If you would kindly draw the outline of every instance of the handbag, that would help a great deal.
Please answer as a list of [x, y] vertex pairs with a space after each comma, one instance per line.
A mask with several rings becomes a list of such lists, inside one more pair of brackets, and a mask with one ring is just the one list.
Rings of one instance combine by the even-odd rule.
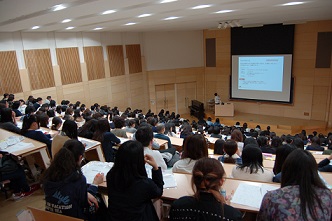
[[0, 158], [0, 173], [3, 174], [8, 174], [16, 171], [19, 167], [17, 162], [13, 157], [11, 154], [3, 154], [2, 158]]

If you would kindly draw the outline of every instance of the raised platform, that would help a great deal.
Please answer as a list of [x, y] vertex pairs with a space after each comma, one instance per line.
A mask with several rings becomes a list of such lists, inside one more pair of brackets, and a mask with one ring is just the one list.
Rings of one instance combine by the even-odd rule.
[[272, 131], [276, 132], [278, 135], [285, 134], [295, 134], [301, 132], [303, 129], [310, 133], [315, 130], [324, 133], [326, 130], [326, 122], [322, 121], [291, 118], [262, 115], [251, 114], [236, 112], [234, 117], [219, 117], [221, 123], [228, 125], [235, 125], [236, 122], [240, 122], [242, 126], [242, 124], [246, 122], [249, 128], [254, 128], [258, 125], [260, 125], [262, 130], [266, 129], [267, 126], [270, 126]]

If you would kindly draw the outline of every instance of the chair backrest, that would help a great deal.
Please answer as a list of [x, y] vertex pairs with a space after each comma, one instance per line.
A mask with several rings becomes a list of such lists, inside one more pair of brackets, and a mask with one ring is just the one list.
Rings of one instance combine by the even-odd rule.
[[46, 221], [44, 220], [51, 221], [60, 221], [58, 220], [65, 221], [84, 221], [81, 219], [79, 219], [54, 213], [47, 211], [31, 207], [26, 207], [30, 210], [34, 217], [35, 221]]

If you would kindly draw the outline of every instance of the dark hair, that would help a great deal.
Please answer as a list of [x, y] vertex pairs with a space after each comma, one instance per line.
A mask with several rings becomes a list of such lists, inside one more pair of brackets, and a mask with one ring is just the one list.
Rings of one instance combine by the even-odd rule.
[[144, 151], [143, 147], [141, 143], [136, 141], [127, 141], [120, 146], [117, 153], [115, 160], [114, 165], [107, 175], [107, 185], [113, 188], [118, 191], [124, 191], [134, 183], [137, 178], [146, 178], [147, 176], [145, 166], [144, 155]]
[[81, 110], [79, 109], [75, 109], [74, 111], [74, 115], [73, 116], [75, 121], [77, 118], [83, 117], [81, 115]]
[[250, 144], [243, 149], [242, 154], [242, 165], [237, 166], [237, 168], [239, 168], [242, 170], [246, 169], [245, 168], [249, 169], [250, 174], [255, 173], [257, 173], [260, 168], [264, 173], [263, 166], [263, 160], [262, 153], [261, 149], [254, 145]]
[[156, 129], [157, 133], [161, 133], [163, 129], [164, 130], [165, 129], [165, 125], [162, 123], [158, 123], [156, 127]]
[[271, 147], [277, 148], [281, 146], [282, 144], [282, 139], [278, 136], [276, 136], [272, 138], [271, 141]]
[[276, 156], [275, 163], [273, 169], [273, 171], [275, 175], [281, 172], [282, 168], [282, 166], [287, 157], [290, 153], [296, 149], [296, 147], [290, 144], [285, 144], [276, 149]]
[[181, 135], [187, 136], [192, 134], [192, 127], [188, 124], [186, 125], [184, 125], [182, 130]]
[[0, 109], [0, 122], [3, 123], [8, 122], [15, 123], [13, 122], [12, 113], [12, 109], [8, 108], [4, 108]]
[[106, 118], [102, 118], [100, 119], [99, 119], [97, 123], [95, 132], [94, 132], [92, 140], [93, 139], [101, 142], [103, 141], [104, 133], [106, 132], [110, 132], [110, 125], [107, 119]]
[[237, 161], [233, 158], [232, 157], [236, 152], [238, 149], [237, 143], [233, 140], [230, 139], [226, 141], [223, 147], [225, 154], [226, 152], [229, 156], [224, 159], [224, 163], [231, 163], [235, 164], [236, 162]]
[[30, 106], [28, 105], [25, 109], [25, 114], [28, 115], [29, 115], [35, 112], [35, 110], [34, 106]]
[[254, 145], [258, 147], [258, 144], [256, 139], [252, 137], [248, 137], [250, 138], [246, 138], [244, 142], [244, 147], [242, 148], [244, 148], [249, 145], [249, 144]]
[[14, 101], [12, 105], [12, 108], [13, 110], [18, 109], [20, 105], [20, 101]]
[[30, 128], [31, 126], [35, 121], [38, 125], [36, 116], [32, 114], [27, 114], [29, 115], [25, 115], [23, 119], [22, 129], [21, 130], [21, 134], [24, 135]]
[[297, 138], [294, 138], [292, 145], [293, 145], [298, 148], [304, 149], [304, 144], [303, 140], [299, 137], [295, 137]]
[[62, 122], [61, 118], [57, 117], [53, 117], [52, 122], [51, 130], [52, 129], [53, 130], [57, 130], [57, 126], [60, 124], [62, 124]]
[[138, 128], [135, 134], [135, 139], [139, 142], [145, 147], [149, 146], [150, 143], [153, 139], [153, 132], [150, 126], [142, 126]]
[[113, 121], [115, 128], [120, 128], [120, 129], [125, 125], [125, 121], [124, 118], [116, 116], [114, 118], [113, 116]]
[[[198, 160], [195, 164], [193, 168], [192, 175], [192, 187], [194, 191], [194, 197], [199, 200], [201, 192], [208, 192], [212, 194], [218, 202], [222, 204], [225, 200], [219, 191], [221, 186], [219, 181], [225, 177], [225, 171], [222, 165], [218, 160], [211, 158], [202, 158]], [[223, 212], [223, 206], [222, 208], [222, 214]]]
[[91, 119], [91, 120], [85, 122], [83, 126], [79, 129], [78, 134], [79, 136], [91, 139], [93, 135], [93, 134], [95, 131], [97, 126], [96, 126], [98, 122], [99, 121], [95, 119]]
[[313, 220], [317, 220], [317, 215], [316, 211], [315, 202], [316, 202], [321, 210], [323, 210], [322, 206], [322, 202], [317, 193], [316, 188], [327, 189], [327, 188], [319, 177], [317, 168], [317, 164], [315, 159], [310, 152], [302, 149], [297, 148], [297, 149], [291, 152], [286, 159], [282, 167], [281, 187], [296, 185], [300, 186], [299, 187], [299, 194], [302, 219], [307, 220], [307, 209]]
[[264, 136], [260, 136], [257, 138], [257, 142], [259, 147], [263, 147], [267, 145], [268, 143], [268, 141], [267, 137]]
[[311, 139], [311, 145], [314, 146], [320, 146], [321, 145], [321, 141], [319, 137], [315, 136]]
[[204, 157], [208, 157], [208, 148], [207, 143], [204, 136], [200, 134], [195, 134], [193, 135], [189, 135], [184, 141], [182, 157], [182, 159], [187, 158], [189, 158], [193, 160], [197, 160]]
[[47, 168], [42, 177], [43, 182], [50, 181], [55, 182], [64, 181], [70, 176], [74, 176], [73, 178], [79, 179], [82, 175], [80, 170], [79, 159], [80, 156], [83, 156], [85, 150], [84, 146], [80, 141], [76, 140], [69, 140], [64, 143], [64, 147], [60, 149], [58, 153], [55, 154], [54, 158], [51, 163], [51, 165]]
[[216, 154], [223, 155], [224, 153], [223, 147], [225, 143], [225, 141], [223, 139], [219, 139], [215, 141], [214, 148], [214, 154]]
[[36, 114], [37, 120], [38, 123], [40, 127], [43, 127], [48, 128], [49, 120], [49, 116], [45, 113], [38, 113], [40, 114]]
[[128, 122], [128, 127], [131, 127], [136, 124], [136, 121], [134, 119], [130, 119]]
[[67, 136], [72, 139], [78, 139], [77, 134], [77, 125], [74, 121], [68, 120], [66, 120], [63, 125], [62, 130], [66, 135]]

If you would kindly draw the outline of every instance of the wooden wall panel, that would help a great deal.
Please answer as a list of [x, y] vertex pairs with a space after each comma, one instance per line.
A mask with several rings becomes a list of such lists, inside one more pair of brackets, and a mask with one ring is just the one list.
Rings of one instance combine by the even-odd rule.
[[9, 93], [18, 93], [23, 92], [22, 87], [19, 70], [15, 51], [3, 51], [5, 52], [0, 52], [0, 94]]
[[105, 69], [104, 64], [103, 51], [102, 46], [95, 46], [91, 47], [83, 47], [84, 52], [84, 56], [87, 68], [88, 80], [95, 80], [105, 78]]
[[27, 68], [30, 79], [31, 89], [34, 90], [45, 88], [54, 87], [55, 85], [53, 70], [52, 64], [51, 60], [50, 49], [38, 49], [36, 50], [24, 50], [24, 55], [26, 67]]
[[121, 45], [115, 45], [111, 46], [107, 46], [108, 58], [110, 70], [110, 76], [112, 77], [116, 76], [125, 75], [125, 66], [124, 61], [123, 46]]
[[141, 53], [141, 52], [139, 43], [134, 45], [126, 45], [126, 51], [128, 60], [129, 72], [130, 74], [143, 72], [142, 71]]
[[64, 85], [82, 82], [82, 76], [80, 62], [78, 50], [77, 46], [72, 48], [56, 48], [56, 51], [57, 59], [60, 70], [62, 85]]
[[208, 38], [205, 40], [206, 48], [206, 59], [205, 64], [206, 62], [206, 67], [216, 67], [216, 38]]

